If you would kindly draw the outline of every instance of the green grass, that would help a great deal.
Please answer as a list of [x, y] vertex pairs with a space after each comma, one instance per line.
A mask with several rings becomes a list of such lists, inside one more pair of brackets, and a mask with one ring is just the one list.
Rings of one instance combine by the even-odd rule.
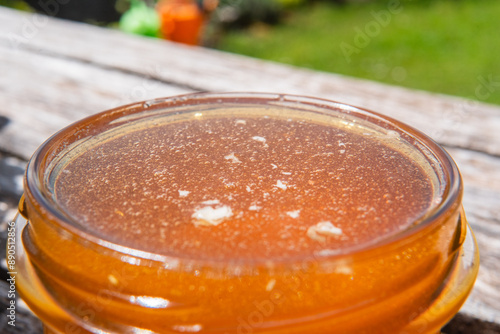
[[[370, 79], [413, 88], [466, 97], [490, 103], [500, 104], [500, 0], [401, 0], [399, 9], [393, 13], [389, 12], [388, 1], [376, 1], [369, 3], [340, 6], [326, 2], [318, 2], [299, 7], [289, 13], [281, 24], [273, 26], [258, 24], [244, 30], [229, 31], [223, 35], [217, 47], [222, 50], [314, 69]], [[373, 16], [374, 11], [390, 13], [390, 22], [383, 27]], [[359, 43], [359, 31], [365, 31], [372, 27], [371, 36]], [[489, 88], [481, 87], [482, 79], [493, 79], [495, 84]], [[351, 47], [352, 54], [341, 49]]]

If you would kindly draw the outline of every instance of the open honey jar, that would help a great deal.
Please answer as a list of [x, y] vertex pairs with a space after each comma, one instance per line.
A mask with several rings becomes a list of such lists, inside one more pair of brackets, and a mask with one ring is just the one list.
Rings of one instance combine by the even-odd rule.
[[43, 322], [47, 333], [387, 333], [436, 333], [459, 310], [473, 286], [479, 263], [475, 241], [461, 208], [462, 181], [455, 163], [441, 147], [420, 132], [388, 117], [336, 102], [299, 96], [243, 93], [212, 94], [204, 93], [147, 101], [110, 110], [79, 121], [55, 134], [37, 150], [29, 163], [25, 181], [25, 192], [16, 221], [17, 235], [17, 287], [24, 300]]

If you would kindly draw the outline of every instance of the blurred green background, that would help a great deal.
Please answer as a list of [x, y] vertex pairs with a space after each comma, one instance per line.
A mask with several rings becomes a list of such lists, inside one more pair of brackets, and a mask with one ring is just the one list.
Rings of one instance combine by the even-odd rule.
[[[211, 15], [203, 40], [203, 45], [221, 50], [313, 69], [373, 80], [406, 87], [465, 97], [489, 103], [500, 104], [500, 0], [286, 0], [220, 0], [219, 7]], [[21, 1], [11, 0], [0, 0], [0, 4], [27, 10], [28, 6]], [[121, 0], [117, 4], [122, 12], [127, 9]]]
[[[318, 1], [297, 7], [289, 11], [280, 24], [272, 25], [256, 23], [245, 29], [234, 29], [227, 31], [215, 46], [220, 49], [228, 51], [314, 69], [374, 80], [407, 87], [460, 96], [491, 103], [500, 104], [500, 0], [439, 0], [387, 1], [376, 0], [342, 4]], [[398, 3], [397, 10], [390, 11]]]

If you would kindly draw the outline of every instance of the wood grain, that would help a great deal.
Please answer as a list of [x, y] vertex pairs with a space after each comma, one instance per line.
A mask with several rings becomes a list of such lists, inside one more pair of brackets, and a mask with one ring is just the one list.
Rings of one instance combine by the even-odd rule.
[[491, 156], [485, 153], [446, 147], [447, 151], [453, 156], [461, 172], [465, 186], [463, 204], [467, 219], [475, 234], [481, 258], [481, 264], [478, 278], [470, 297], [462, 309], [462, 311], [492, 322], [500, 323], [500, 235], [500, 158]]
[[135, 101], [160, 96], [175, 95], [190, 92], [190, 90], [167, 84], [151, 78], [148, 74], [140, 75], [130, 74], [111, 69], [104, 69], [97, 66], [68, 58], [59, 58], [20, 49], [12, 49], [0, 44], [0, 113], [6, 120], [0, 135], [0, 149], [28, 159], [36, 148], [51, 135], [60, 129], [75, 121], [100, 111]]
[[500, 323], [500, 107], [458, 98], [400, 88], [367, 81], [291, 67], [196, 47], [188, 47], [162, 41], [126, 35], [116, 31], [20, 13], [0, 7], [0, 150], [27, 160], [39, 144], [60, 128], [90, 114], [129, 102], [196, 91], [257, 91], [293, 93], [327, 98], [365, 107], [396, 118], [425, 132], [445, 146], [461, 169], [465, 185], [464, 204], [468, 220], [475, 232], [482, 258], [478, 281], [462, 312], [477, 319]]

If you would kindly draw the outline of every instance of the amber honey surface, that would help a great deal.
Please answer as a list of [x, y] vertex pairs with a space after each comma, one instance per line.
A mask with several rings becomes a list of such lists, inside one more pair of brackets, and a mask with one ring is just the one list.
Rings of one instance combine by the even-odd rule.
[[372, 132], [353, 131], [292, 118], [254, 117], [234, 117], [206, 118], [202, 117], [132, 131], [98, 144], [79, 155], [64, 167], [55, 184], [55, 197], [64, 210], [86, 230], [106, 240], [147, 251], [186, 258], [228, 260], [293, 258], [325, 252], [333, 253], [379, 240], [409, 227], [429, 210], [434, 189], [428, 176], [420, 166], [398, 150], [379, 141]]

